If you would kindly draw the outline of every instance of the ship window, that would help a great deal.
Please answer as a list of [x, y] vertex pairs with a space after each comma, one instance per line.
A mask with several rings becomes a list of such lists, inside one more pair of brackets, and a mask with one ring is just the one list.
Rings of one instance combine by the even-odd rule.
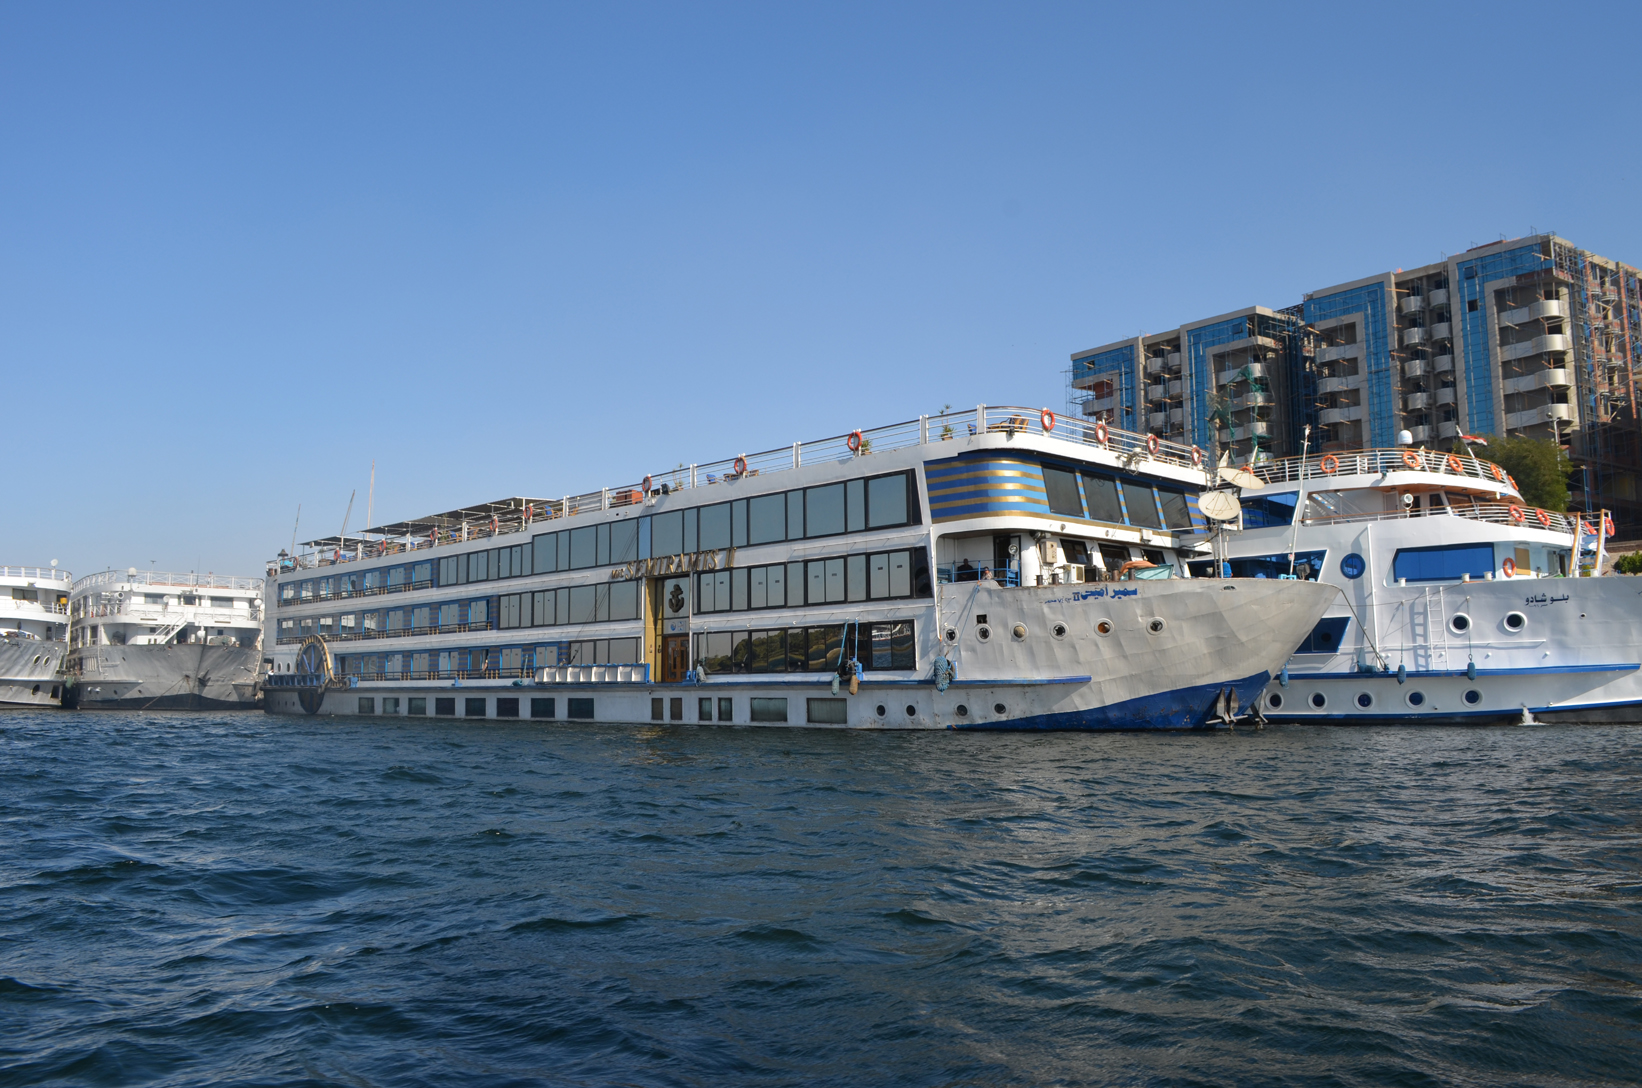
[[[536, 535], [533, 539], [533, 570], [538, 573], [551, 573], [557, 570], [557, 533]], [[441, 560], [441, 584], [448, 584], [444, 574], [446, 560]]]
[[582, 569], [596, 565], [597, 526], [585, 526], [569, 530], [570, 546], [570, 558], [569, 569]]
[[1337, 653], [1340, 649], [1350, 621], [1349, 617], [1334, 617], [1321, 620], [1302, 644], [1297, 648], [1296, 653]]
[[681, 510], [652, 516], [652, 556], [667, 556], [683, 553], [683, 519]]
[[782, 565], [774, 565], [767, 568], [767, 606], [773, 608], [785, 607], [786, 603], [785, 580], [786, 568]]
[[468, 554], [468, 582], [475, 582], [485, 581], [490, 577], [489, 564], [490, 553], [486, 551], [477, 551]]
[[233, 607], [233, 599], [229, 598], [220, 598], [214, 597], [209, 599], [211, 607], [225, 609]]
[[[453, 603], [439, 605], [439, 626], [444, 627], [454, 627], [460, 623], [460, 605]], [[367, 628], [374, 627], [374, 613], [365, 613], [365, 620]]]
[[499, 601], [499, 628], [516, 628], [522, 626], [522, 617], [521, 596], [517, 594], [503, 595]]
[[1124, 521], [1118, 499], [1116, 482], [1112, 477], [1085, 473], [1083, 477], [1084, 492], [1088, 502], [1089, 518], [1121, 525]]
[[904, 525], [913, 521], [910, 512], [914, 506], [914, 501], [909, 499], [912, 484], [910, 474], [898, 473], [893, 475], [872, 478], [867, 481], [867, 527], [871, 529]]
[[807, 636], [808, 647], [807, 662], [807, 672], [836, 672], [843, 648], [844, 632], [843, 626], [839, 626], [813, 627], [808, 629]]
[[1151, 487], [1136, 482], [1125, 480], [1122, 484], [1124, 501], [1130, 524], [1138, 527], [1153, 528], [1163, 528]]
[[536, 591], [532, 595], [531, 618], [531, 626], [549, 626], [556, 623], [556, 607], [557, 591], [553, 590]]
[[406, 578], [406, 572], [404, 566], [390, 568], [388, 572], [388, 581], [390, 586], [395, 586], [404, 585]]
[[[144, 594], [144, 602], [147, 604], [164, 604], [165, 599], [163, 594]], [[305, 594], [305, 599], [312, 594]]]
[[1159, 488], [1158, 493], [1162, 505], [1165, 523], [1170, 529], [1181, 530], [1190, 530], [1193, 526], [1186, 493]]
[[752, 673], [778, 673], [788, 671], [787, 632], [783, 629], [751, 631], [745, 643], [745, 654], [741, 661], [744, 671]]
[[710, 673], [727, 673], [733, 671], [732, 652], [734, 644], [734, 635], [728, 632], [716, 632], [697, 635], [695, 659], [704, 665]]
[[[699, 531], [699, 547], [701, 551], [728, 549], [731, 545], [730, 518], [730, 503], [720, 503], [701, 508]], [[782, 522], [782, 536], [770, 537], [771, 541], [784, 539], [785, 520], [783, 515]], [[755, 509], [754, 520], [755, 524], [754, 533], [758, 533], [758, 516]]]
[[1058, 515], [1079, 518], [1083, 517], [1083, 509], [1074, 473], [1062, 469], [1050, 467], [1046, 465], [1042, 469], [1046, 489], [1048, 505], [1051, 512]]
[[857, 532], [866, 528], [865, 513], [865, 480], [853, 480], [846, 483], [846, 511], [847, 529], [851, 532]]
[[[786, 498], [783, 493], [753, 497], [749, 502], [749, 527], [748, 532], [749, 544], [755, 545], [786, 540]], [[725, 547], [728, 547], [728, 516], [724, 520]], [[723, 511], [728, 514], [727, 505]]]
[[565, 621], [573, 625], [595, 622], [596, 606], [594, 587], [590, 585], [569, 587], [569, 618]]
[[1457, 581], [1467, 574], [1476, 579], [1484, 578], [1493, 568], [1493, 545], [1484, 543], [1398, 549], [1393, 559], [1393, 577], [1413, 582], [1428, 581]]
[[471, 601], [468, 610], [468, 623], [473, 624], [482, 624], [487, 622], [487, 601], [483, 600]]
[[748, 594], [748, 608], [753, 609], [762, 609], [767, 607], [767, 573], [770, 568], [762, 567], [750, 568]]
[[609, 587], [610, 606], [610, 620], [631, 620], [640, 618], [639, 597], [640, 583], [635, 581], [611, 583]]
[[1298, 499], [1298, 492], [1285, 492], [1266, 496], [1244, 497], [1241, 501], [1244, 528], [1249, 529], [1292, 525]]
[[750, 706], [749, 716], [752, 722], [787, 722], [787, 698], [766, 698], [754, 697], [749, 700]]
[[747, 500], [737, 500], [732, 503], [731, 510], [732, 545], [739, 548], [747, 545]]
[[889, 557], [887, 553], [878, 553], [869, 557], [868, 571], [869, 585], [868, 595], [872, 599], [881, 599], [889, 596]]
[[810, 538], [840, 534], [846, 531], [844, 511], [844, 486], [842, 483], [806, 489], [805, 496], [806, 515], [805, 526], [805, 536]]
[[[412, 570], [412, 579], [415, 584], [425, 584], [430, 582], [432, 577], [432, 561], [424, 561], [413, 565]], [[351, 581], [351, 577], [344, 581]]]
[[748, 609], [748, 568], [738, 568], [729, 572], [731, 584], [732, 609], [736, 611], [744, 611]]
[[867, 557], [863, 555], [846, 557], [846, 569], [845, 576], [847, 600], [851, 602], [865, 601], [867, 594]]
[[[431, 606], [416, 606], [411, 611], [413, 628], [426, 628], [431, 626]], [[345, 615], [341, 617], [344, 628], [352, 627], [353, 615]]]
[[874, 669], [912, 669], [916, 667], [912, 622], [896, 622], [892, 623], [875, 623], [870, 626], [870, 667]]

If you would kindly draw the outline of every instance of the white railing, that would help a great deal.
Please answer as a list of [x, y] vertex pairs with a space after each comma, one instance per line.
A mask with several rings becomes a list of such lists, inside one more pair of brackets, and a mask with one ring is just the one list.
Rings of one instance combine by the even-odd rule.
[[260, 593], [264, 585], [263, 579], [206, 574], [161, 572], [138, 570], [133, 575], [128, 571], [107, 570], [83, 577], [72, 584], [75, 592], [105, 585], [121, 584], [178, 587], [200, 589], [223, 589]]
[[1501, 503], [1454, 504], [1444, 509], [1417, 511], [1410, 510], [1333, 515], [1309, 514], [1301, 519], [1304, 526], [1320, 526], [1452, 516], [1477, 521], [1550, 532], [1570, 537], [1574, 529], [1574, 519], [1566, 515], [1524, 506]]
[[22, 567], [0, 566], [0, 578], [15, 578], [30, 581], [60, 581], [72, 584], [72, 576], [68, 571], [51, 568]]
[[1357, 474], [1385, 474], [1390, 472], [1419, 471], [1462, 476], [1515, 491], [1509, 475], [1495, 464], [1466, 454], [1448, 454], [1438, 451], [1399, 447], [1395, 448], [1321, 453], [1304, 458], [1288, 457], [1254, 464], [1249, 470], [1268, 484], [1306, 480], [1310, 486], [1325, 487], [1330, 476]]
[[[1195, 468], [1192, 445], [1159, 439], [1156, 453], [1148, 452], [1149, 436], [1074, 417], [1057, 416], [1050, 431], [1043, 427], [1043, 408], [980, 405], [972, 410], [955, 411], [710, 462], [681, 466], [647, 477], [651, 489], [685, 490], [798, 468], [806, 464], [833, 462], [984, 433], [1029, 434], [1086, 449], [1092, 445], [1125, 456], [1143, 457], [1175, 466]], [[480, 540], [535, 529], [557, 519], [641, 504], [645, 498], [642, 481], [534, 504], [530, 507], [441, 529], [425, 537], [389, 541], [381, 540], [269, 561], [269, 574], [341, 564], [455, 542]], [[850, 449], [858, 432], [859, 450]]]

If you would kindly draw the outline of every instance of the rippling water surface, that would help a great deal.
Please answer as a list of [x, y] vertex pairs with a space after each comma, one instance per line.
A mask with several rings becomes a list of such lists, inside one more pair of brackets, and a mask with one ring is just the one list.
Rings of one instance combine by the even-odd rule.
[[0, 1084], [672, 1085], [1213, 1084], [1600, 1084], [1642, 1077], [1642, 732], [1620, 728], [1273, 730], [1231, 735], [864, 735], [801, 730], [659, 729], [59, 712], [0, 715]]

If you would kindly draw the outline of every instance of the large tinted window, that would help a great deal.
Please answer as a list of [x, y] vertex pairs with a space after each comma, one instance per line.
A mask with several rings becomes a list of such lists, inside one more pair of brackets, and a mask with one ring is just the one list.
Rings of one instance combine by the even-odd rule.
[[730, 503], [721, 503], [702, 508], [700, 514], [699, 539], [699, 548], [704, 551], [711, 550], [728, 549], [731, 545]]
[[1493, 568], [1493, 545], [1485, 544], [1461, 544], [1433, 547], [1399, 549], [1393, 560], [1393, 577], [1413, 582], [1426, 581], [1457, 581], [1467, 574], [1476, 579], [1484, 579]]
[[1122, 484], [1125, 503], [1131, 525], [1150, 528], [1162, 528], [1152, 490], [1149, 486], [1124, 480]]
[[1084, 474], [1083, 480], [1085, 496], [1088, 500], [1089, 512], [1090, 519], [1120, 524], [1124, 521], [1118, 499], [1116, 480], [1108, 476]]
[[1244, 527], [1248, 529], [1276, 526], [1286, 526], [1292, 524], [1298, 500], [1298, 492], [1287, 492], [1267, 496], [1253, 497], [1244, 496], [1241, 500]]
[[[780, 493], [750, 498], [749, 503], [748, 543], [752, 545], [781, 541], [786, 539], [786, 496]], [[725, 522], [726, 548], [728, 545], [728, 517]]]
[[909, 484], [906, 473], [867, 480], [867, 528], [889, 527], [907, 524], [909, 520], [908, 497]]
[[662, 556], [680, 554], [683, 550], [683, 519], [681, 510], [669, 513], [657, 515], [652, 518], [652, 556]]
[[840, 534], [846, 531], [844, 500], [844, 484], [830, 485], [806, 489], [806, 513], [805, 534], [808, 538]]
[[1190, 530], [1193, 526], [1186, 493], [1159, 488], [1159, 496], [1162, 503], [1165, 522], [1170, 529], [1179, 530]]
[[1074, 473], [1061, 469], [1045, 466], [1042, 470], [1046, 488], [1048, 504], [1051, 512], [1058, 515], [1082, 518], [1084, 514], [1076, 480]]
[[579, 569], [594, 566], [596, 561], [597, 526], [586, 526], [569, 530], [570, 544], [570, 569]]
[[609, 563], [629, 562], [637, 558], [638, 534], [638, 521], [629, 519], [613, 522], [610, 526]]

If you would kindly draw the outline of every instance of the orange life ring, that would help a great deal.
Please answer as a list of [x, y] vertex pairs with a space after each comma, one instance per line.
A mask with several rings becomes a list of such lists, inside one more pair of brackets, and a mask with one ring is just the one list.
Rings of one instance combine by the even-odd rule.
[[1604, 512], [1603, 519], [1603, 527], [1604, 535], [1608, 537], [1615, 535], [1615, 528], [1614, 523], [1609, 515]]
[[1097, 443], [1104, 447], [1108, 444], [1109, 434], [1106, 422], [1097, 420], [1095, 427], [1095, 435]]
[[1450, 472], [1459, 475], [1464, 475], [1464, 469], [1463, 463], [1456, 455], [1451, 453], [1447, 456], [1446, 465]]
[[1423, 469], [1423, 465], [1419, 455], [1414, 450], [1405, 450], [1402, 456], [1402, 460], [1408, 468], [1418, 470]]
[[1198, 446], [1193, 445], [1191, 452], [1191, 458], [1194, 466], [1201, 467], [1203, 460], [1203, 452]]
[[1514, 523], [1521, 524], [1525, 518], [1525, 514], [1522, 508], [1515, 504], [1511, 504], [1508, 509], [1508, 515]]
[[744, 475], [747, 471], [747, 462], [744, 456], [738, 456], [733, 463], [733, 468], [736, 475]]
[[1507, 474], [1507, 481], [1513, 490], [1517, 490], [1521, 494], [1513, 475]]
[[499, 531], [499, 521], [497, 516], [493, 515], [490, 521], [490, 530], [492, 536], [497, 535]]
[[1536, 508], [1536, 517], [1543, 527], [1549, 528], [1551, 521], [1550, 517], [1544, 509], [1540, 508]]
[[1053, 431], [1056, 423], [1056, 416], [1051, 410], [1044, 408], [1040, 413], [1040, 422], [1045, 433], [1049, 433]]
[[651, 475], [647, 474], [642, 483], [642, 490], [647, 496], [652, 489], [653, 483], [653, 479]]
[[1508, 578], [1513, 577], [1516, 571], [1516, 567], [1513, 558], [1507, 557], [1502, 562], [1501, 566], [1502, 574]]
[[1151, 434], [1147, 436], [1146, 445], [1149, 453], [1155, 455], [1159, 449], [1160, 441], [1157, 435]]
[[846, 444], [849, 450], [853, 453], [859, 451], [863, 442], [863, 436], [861, 430], [855, 430], [850, 434], [846, 440]]
[[1321, 471], [1325, 474], [1332, 475], [1337, 472], [1339, 465], [1339, 459], [1335, 454], [1329, 453], [1322, 458], [1319, 466]]
[[1504, 482], [1506, 477], [1500, 467], [1496, 464], [1490, 462], [1489, 466], [1494, 478], [1497, 482]]

